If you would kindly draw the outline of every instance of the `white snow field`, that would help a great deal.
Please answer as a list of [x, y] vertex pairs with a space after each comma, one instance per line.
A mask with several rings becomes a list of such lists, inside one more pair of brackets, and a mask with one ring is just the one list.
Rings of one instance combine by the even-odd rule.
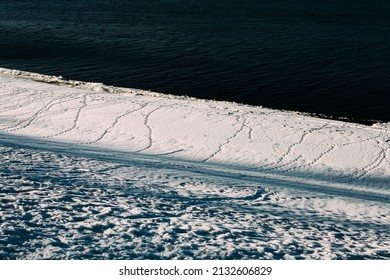
[[0, 259], [390, 259], [390, 124], [379, 124], [370, 126], [316, 118], [300, 114], [232, 103], [200, 100], [75, 81], [1, 68], [0, 80]]

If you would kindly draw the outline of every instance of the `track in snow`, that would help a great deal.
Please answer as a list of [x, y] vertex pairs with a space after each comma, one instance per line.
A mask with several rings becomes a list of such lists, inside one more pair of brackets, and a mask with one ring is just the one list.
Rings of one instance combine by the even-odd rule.
[[364, 194], [346, 189], [324, 189], [320, 192], [298, 178], [294, 181], [261, 173], [255, 174], [245, 170], [236, 170], [226, 166], [176, 160], [162, 157], [119, 152], [5, 134], [0, 134], [0, 198], [1, 202], [0, 259], [37, 259], [41, 258], [62, 259], [277, 259], [386, 259], [390, 257], [389, 247], [390, 195], [367, 192]]
[[[390, 259], [390, 235], [390, 126], [385, 124], [370, 127], [308, 117], [293, 113], [223, 102], [202, 101], [73, 81], [61, 81], [57, 77], [0, 69], [0, 95], [0, 259], [310, 259]], [[60, 86], [12, 77], [14, 74], [62, 85]]]

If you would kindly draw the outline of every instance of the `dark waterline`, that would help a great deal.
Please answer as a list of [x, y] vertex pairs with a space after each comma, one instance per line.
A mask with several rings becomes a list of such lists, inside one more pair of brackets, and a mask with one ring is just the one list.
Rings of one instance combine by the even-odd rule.
[[1, 0], [0, 5], [0, 66], [66, 77], [73, 79], [98, 82], [118, 86], [138, 88], [180, 95], [187, 95], [201, 98], [234, 101], [242, 103], [347, 118], [352, 121], [363, 122], [370, 120], [390, 121], [389, 107], [390, 101], [390, 2], [382, 0], [272, 0], [213, 0], [138, 0], [130, 1], [110, 0], [81, 1], [59, 0]]

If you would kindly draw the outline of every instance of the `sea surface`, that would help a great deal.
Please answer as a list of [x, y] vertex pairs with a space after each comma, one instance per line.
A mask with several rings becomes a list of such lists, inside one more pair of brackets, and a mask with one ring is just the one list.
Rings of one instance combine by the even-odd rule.
[[178, 0], [27, 0], [0, 0], [0, 67], [4, 67], [61, 76], [65, 78], [99, 82], [110, 85], [146, 89], [166, 93], [229, 101], [347, 118], [352, 121], [364, 122], [371, 120], [390, 121], [390, 2], [386, 0]]

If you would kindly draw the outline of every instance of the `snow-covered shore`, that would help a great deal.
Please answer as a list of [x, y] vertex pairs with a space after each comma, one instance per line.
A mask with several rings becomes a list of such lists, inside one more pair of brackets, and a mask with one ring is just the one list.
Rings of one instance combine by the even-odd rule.
[[[219, 162], [252, 168], [257, 170], [282, 172], [286, 174], [308, 172], [320, 173], [332, 181], [343, 182], [353, 182], [357, 185], [382, 185], [382, 179], [390, 178], [390, 125], [380, 124], [369, 127], [362, 125], [303, 116], [298, 113], [273, 110], [224, 102], [217, 102], [153, 93], [146, 91], [105, 86], [101, 84], [62, 80], [60, 78], [12, 70], [0, 69], [1, 93], [0, 132], [32, 136], [48, 139], [90, 145], [139, 153], [162, 155], [205, 162]], [[68, 86], [64, 87], [48, 84], [49, 82]], [[21, 76], [30, 79], [15, 79], [14, 76]], [[46, 84], [32, 81], [31, 79], [47, 82]]]
[[[390, 237], [388, 226], [390, 222], [390, 124], [378, 124], [370, 126], [316, 118], [296, 113], [231, 103], [172, 96], [134, 89], [117, 88], [100, 84], [64, 80], [60, 78], [0, 68], [0, 179], [2, 204], [1, 209], [2, 216], [0, 254], [3, 258], [115, 258], [116, 251], [133, 250], [121, 256], [139, 258], [367, 258], [390, 258]], [[33, 237], [33, 227], [48, 233], [47, 243], [41, 235]], [[101, 238], [103, 244], [89, 244], [87, 234]], [[21, 229], [28, 231], [26, 239], [15, 239]], [[17, 249], [22, 241], [27, 244], [28, 250]], [[35, 202], [40, 207], [22, 203], [27, 200]], [[160, 244], [158, 248], [147, 249], [150, 244]], [[67, 247], [66, 253], [60, 253], [61, 246]], [[28, 214], [30, 225], [23, 219]]]

